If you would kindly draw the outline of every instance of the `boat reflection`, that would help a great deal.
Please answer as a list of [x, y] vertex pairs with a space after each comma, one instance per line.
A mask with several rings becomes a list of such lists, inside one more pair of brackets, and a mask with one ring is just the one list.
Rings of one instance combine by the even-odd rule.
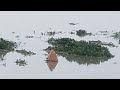
[[49, 71], [53, 71], [57, 65], [58, 61], [53, 61], [47, 60], [47, 62], [46, 62], [48, 66], [48, 68], [51, 70]]
[[56, 52], [53, 50], [51, 50], [48, 54], [47, 62], [48, 68], [51, 70], [49, 71], [53, 71], [55, 68], [58, 62], [58, 60]]

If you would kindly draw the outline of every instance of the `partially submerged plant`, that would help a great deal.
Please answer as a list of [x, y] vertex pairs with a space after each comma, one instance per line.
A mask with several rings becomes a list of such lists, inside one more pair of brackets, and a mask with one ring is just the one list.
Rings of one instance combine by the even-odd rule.
[[27, 51], [24, 49], [20, 50], [16, 50], [16, 52], [21, 54], [25, 56], [29, 56], [37, 54], [30, 51]]
[[99, 43], [101, 43], [99, 40], [97, 45], [96, 43], [94, 43], [83, 41], [75, 41], [74, 39], [66, 38], [62, 38], [58, 39], [50, 38], [48, 41], [48, 43], [52, 45], [53, 46], [50, 46], [46, 49], [45, 49], [48, 53], [50, 50], [54, 50], [56, 51], [58, 55], [65, 57], [68, 61], [74, 61], [80, 64], [100, 64], [102, 62], [106, 61], [111, 58], [114, 57], [108, 50], [108, 48], [103, 46], [99, 45]]

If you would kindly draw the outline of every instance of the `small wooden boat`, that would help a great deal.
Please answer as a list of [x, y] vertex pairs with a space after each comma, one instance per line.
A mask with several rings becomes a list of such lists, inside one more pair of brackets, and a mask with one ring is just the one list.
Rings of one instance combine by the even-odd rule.
[[48, 55], [48, 61], [53, 61], [57, 62], [58, 60], [56, 52], [53, 50], [51, 50]]

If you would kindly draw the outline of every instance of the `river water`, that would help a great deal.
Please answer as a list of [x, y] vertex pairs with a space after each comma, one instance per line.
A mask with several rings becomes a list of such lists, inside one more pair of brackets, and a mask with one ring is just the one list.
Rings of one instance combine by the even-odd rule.
[[[120, 65], [120, 45], [118, 41], [111, 37], [110, 36], [111, 34], [115, 32], [120, 31], [120, 12], [118, 11], [0, 11], [0, 37], [1, 37], [7, 40], [14, 41], [18, 43], [22, 42], [21, 43], [18, 48], [19, 49], [24, 49], [29, 50], [36, 53], [36, 55], [28, 56], [24, 56], [18, 53], [14, 52], [7, 53], [4, 57], [5, 60], [1, 60], [0, 63], [0, 78], [30, 78], [35, 79], [33, 78], [39, 79], [43, 78], [52, 79], [65, 79], [69, 78], [72, 79], [86, 79], [91, 78], [95, 79], [106, 78], [120, 78], [120, 69], [119, 71]], [[87, 40], [85, 41], [94, 40], [100, 40], [104, 42], [111, 42], [118, 46], [119, 47], [108, 47], [109, 51], [116, 57], [110, 59], [107, 61], [100, 62], [95, 64], [96, 63], [89, 63], [89, 64], [85, 62], [83, 63], [79, 63], [72, 61], [67, 60], [65, 57], [59, 56], [58, 57], [58, 63], [46, 63], [46, 57], [47, 51], [46, 53], [43, 49], [47, 48], [50, 45], [45, 41], [52, 37], [56, 38], [63, 37], [72, 38], [78, 41], [81, 40]], [[94, 35], [90, 36], [80, 37], [74, 34], [70, 34], [71, 31], [76, 30], [80, 30], [78, 29], [83, 29], [94, 34]], [[14, 62], [18, 59], [22, 59], [26, 61], [27, 65], [23, 66], [19, 66]], [[58, 32], [60, 31], [63, 33], [58, 33], [53, 36], [46, 35], [47, 30], [48, 31], [54, 31]], [[98, 31], [108, 31], [107, 35], [104, 35]], [[79, 23], [76, 25], [71, 25], [68, 23]], [[33, 38], [26, 38], [27, 34], [29, 36], [33, 36]], [[49, 68], [50, 66], [53, 70], [52, 72]], [[45, 32], [45, 35], [40, 34]], [[18, 36], [20, 37], [15, 37]]]

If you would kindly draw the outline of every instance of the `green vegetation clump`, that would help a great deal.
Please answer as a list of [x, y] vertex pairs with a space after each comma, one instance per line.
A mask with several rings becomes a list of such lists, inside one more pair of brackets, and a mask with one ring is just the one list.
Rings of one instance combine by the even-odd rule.
[[98, 57], [113, 57], [113, 55], [108, 51], [107, 47], [106, 47], [96, 44], [84, 41], [75, 41], [74, 39], [66, 38], [62, 38], [58, 39], [50, 38], [48, 41], [48, 43], [52, 45], [52, 47], [50, 46], [45, 50], [49, 50], [53, 49], [60, 53], [61, 53], [61, 52], [69, 55], [82, 56]]
[[2, 38], [0, 38], [0, 50], [6, 50], [10, 51], [15, 49], [17, 47], [17, 43], [15, 42], [5, 40]]
[[120, 41], [120, 32], [116, 32], [114, 33], [112, 34], [114, 35], [110, 35], [116, 39], [119, 39]]
[[91, 33], [87, 33], [87, 31], [81, 29], [77, 31], [76, 30], [76, 35], [80, 36], [81, 37], [88, 35], [93, 35]]
[[4, 56], [8, 53], [12, 51], [15, 51], [13, 50], [17, 47], [17, 43], [15, 42], [5, 40], [2, 38], [0, 38], [0, 59], [1, 61], [4, 60]]
[[25, 56], [29, 56], [37, 54], [30, 51], [27, 51], [24, 49], [20, 50], [16, 50], [16, 52], [21, 54]]
[[27, 65], [27, 62], [26, 61], [21, 59], [17, 59], [16, 63], [15, 61], [16, 65], [23, 66]]
[[63, 53], [57, 53], [57, 54], [62, 56], [68, 60], [70, 62], [75, 62], [81, 65], [82, 64], [88, 65], [95, 64], [99, 64], [109, 60], [111, 58], [107, 57], [90, 57], [80, 56], [70, 55]]

